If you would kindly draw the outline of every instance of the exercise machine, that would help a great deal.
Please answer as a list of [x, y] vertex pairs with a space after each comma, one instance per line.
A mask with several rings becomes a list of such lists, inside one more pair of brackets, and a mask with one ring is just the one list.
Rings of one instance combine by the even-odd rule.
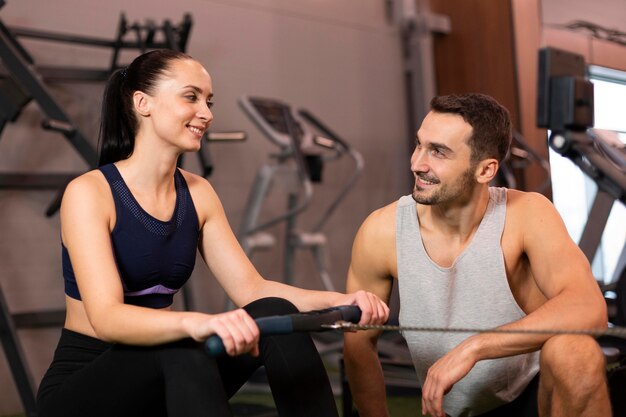
[[[626, 204], [626, 148], [617, 147], [601, 135], [591, 129], [594, 123], [593, 111], [594, 107], [593, 85], [586, 77], [586, 66], [582, 56], [554, 48], [545, 48], [539, 51], [539, 73], [537, 113], [537, 126], [550, 129], [549, 146], [556, 152], [572, 161], [582, 172], [596, 183], [598, 188], [581, 237], [578, 244], [590, 263], [593, 262], [612, 207], [617, 202]], [[609, 305], [610, 315], [609, 319], [623, 325], [626, 319], [626, 245], [624, 245], [615, 271], [609, 284], [599, 283]], [[626, 350], [623, 341], [611, 340], [600, 340], [609, 345], [617, 345], [624, 356]], [[612, 313], [611, 304], [617, 302], [617, 311]], [[616, 295], [616, 300], [606, 296], [607, 292]]]
[[[16, 121], [25, 105], [34, 100], [45, 115], [41, 125], [43, 129], [62, 134], [76, 150], [90, 169], [95, 168], [97, 161], [96, 151], [91, 143], [57, 102], [48, 89], [47, 82], [105, 82], [113, 71], [124, 66], [119, 60], [120, 53], [125, 50], [134, 50], [142, 53], [151, 49], [166, 48], [185, 51], [192, 23], [191, 16], [187, 14], [178, 26], [166, 19], [160, 26], [149, 20], [144, 24], [138, 23], [129, 23], [124, 14], [121, 13], [115, 39], [104, 39], [92, 37], [57, 33], [17, 27], [7, 27], [0, 19], [0, 57], [2, 64], [0, 75], [0, 132], [6, 123]], [[38, 66], [33, 58], [19, 40], [21, 38], [34, 39], [42, 41], [111, 49], [111, 61], [107, 67], [100, 69], [77, 68], [56, 66]], [[46, 211], [46, 215], [51, 216], [58, 210], [64, 189], [68, 182], [81, 173], [0, 173], [0, 189], [59, 189], [57, 195]], [[0, 0], [0, 8], [4, 6], [4, 0]]]
[[[322, 231], [329, 219], [354, 186], [364, 167], [362, 156], [337, 134], [312, 113], [306, 109], [293, 110], [289, 104], [275, 99], [244, 96], [239, 101], [240, 106], [269, 141], [279, 149], [270, 155], [270, 160], [259, 168], [250, 191], [237, 237], [247, 256], [251, 257], [256, 251], [267, 250], [275, 247], [278, 241], [267, 229], [280, 223], [285, 223], [283, 278], [285, 283], [292, 284], [294, 271], [294, 258], [297, 250], [310, 250], [324, 289], [334, 291], [334, 287], [325, 263], [327, 238]], [[379, 351], [389, 389], [396, 393], [400, 390], [413, 393], [418, 389], [411, 360], [403, 338], [392, 336], [379, 339]], [[309, 231], [298, 231], [297, 226], [298, 217], [309, 210], [314, 197], [314, 184], [321, 184], [325, 164], [344, 158], [352, 159], [354, 167], [352, 173], [347, 177], [339, 191], [316, 219]], [[283, 213], [264, 220], [260, 219], [262, 209], [273, 187], [286, 194], [287, 206]], [[343, 344], [342, 334], [332, 332], [312, 334], [321, 355], [331, 355], [341, 351]], [[345, 407], [351, 406], [350, 392], [343, 370], [343, 362], [339, 357], [340, 387]], [[233, 306], [227, 299], [227, 309]]]
[[[322, 230], [339, 205], [354, 186], [363, 169], [363, 160], [360, 154], [307, 110], [301, 110], [295, 115], [289, 105], [279, 100], [255, 97], [242, 97], [239, 101], [240, 106], [270, 142], [278, 147], [278, 152], [270, 156], [270, 162], [263, 165], [258, 171], [249, 195], [241, 224], [237, 234], [238, 239], [247, 256], [251, 257], [256, 251], [275, 247], [276, 239], [266, 230], [279, 223], [284, 222], [286, 226], [285, 237], [285, 252], [283, 270], [283, 281], [290, 285], [293, 281], [295, 252], [299, 249], [309, 250], [313, 256], [318, 273], [323, 286], [326, 290], [334, 291], [335, 287], [329, 275], [326, 263], [326, 237]], [[321, 183], [324, 164], [345, 157], [349, 157], [354, 163], [354, 170], [340, 190], [309, 231], [300, 231], [296, 229], [298, 216], [308, 209], [314, 194], [313, 183]], [[280, 188], [287, 198], [287, 207], [286, 212], [260, 222], [260, 213], [272, 187]]]
[[589, 261], [593, 261], [612, 206], [616, 201], [626, 205], [626, 149], [615, 146], [601, 135], [591, 129], [594, 123], [593, 112], [593, 84], [587, 79], [584, 57], [553, 48], [545, 48], [540, 51], [537, 126], [550, 129], [549, 146], [559, 154], [569, 159], [587, 176], [597, 184], [598, 190], [582, 235], [579, 244]]
[[[534, 151], [523, 136], [519, 132], [514, 130], [512, 136], [512, 143], [508, 154], [502, 162], [492, 185], [497, 186], [502, 186], [513, 189], [518, 189], [528, 191], [534, 191], [543, 194], [547, 190], [551, 183], [550, 174], [550, 165], [548, 160]], [[535, 163], [547, 173], [545, 181], [533, 190], [528, 190], [522, 180], [520, 183], [518, 173], [522, 172]]]

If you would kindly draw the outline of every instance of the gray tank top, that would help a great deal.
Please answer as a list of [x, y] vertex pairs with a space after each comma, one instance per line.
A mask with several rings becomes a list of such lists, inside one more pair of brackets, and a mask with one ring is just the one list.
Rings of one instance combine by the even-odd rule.
[[[506, 188], [491, 188], [486, 212], [470, 243], [449, 268], [444, 268], [435, 263], [426, 252], [422, 241], [415, 202], [410, 195], [402, 197], [398, 202], [396, 216], [396, 232], [398, 279], [400, 302], [399, 323], [404, 326], [461, 327], [487, 328], [499, 326], [522, 318], [525, 314], [515, 301], [508, 284], [500, 242], [503, 231], [506, 211]], [[451, 416], [474, 416], [488, 411], [516, 398], [539, 370], [539, 352], [478, 362], [468, 375], [456, 384], [444, 398], [444, 411]], [[404, 332], [420, 384], [424, 383], [427, 370], [434, 363], [470, 335], [459, 333]]]

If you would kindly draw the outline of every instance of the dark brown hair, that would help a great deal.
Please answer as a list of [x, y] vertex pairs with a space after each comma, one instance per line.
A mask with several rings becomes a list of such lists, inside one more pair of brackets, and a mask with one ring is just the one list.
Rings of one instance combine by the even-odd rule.
[[472, 93], [468, 94], [438, 96], [431, 99], [430, 106], [433, 111], [441, 113], [450, 113], [460, 115], [466, 123], [472, 126], [472, 134], [468, 141], [471, 152], [471, 161], [476, 162], [488, 158], [494, 158], [501, 162], [507, 154], [512, 138], [512, 132], [510, 116], [508, 110], [490, 96], [482, 94]]
[[143, 54], [134, 59], [128, 67], [115, 71], [111, 76], [105, 88], [102, 107], [99, 139], [100, 149], [98, 165], [100, 166], [127, 158], [132, 154], [138, 127], [138, 122], [133, 109], [132, 96], [135, 91], [141, 91], [149, 94], [153, 93], [157, 82], [170, 67], [173, 60], [193, 59], [188, 55], [182, 52], [166, 49], [158, 49]]

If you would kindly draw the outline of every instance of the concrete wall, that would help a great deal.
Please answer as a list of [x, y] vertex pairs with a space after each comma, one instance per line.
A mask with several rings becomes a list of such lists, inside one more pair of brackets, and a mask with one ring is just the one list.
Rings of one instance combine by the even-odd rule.
[[[238, 227], [254, 174], [276, 148], [261, 136], [235, 103], [242, 94], [267, 95], [310, 110], [363, 153], [367, 168], [357, 187], [327, 226], [331, 272], [336, 286], [342, 289], [349, 260], [351, 243], [357, 229], [368, 213], [410, 191], [400, 40], [396, 29], [386, 22], [383, 2], [375, 0], [300, 0], [183, 0], [175, 2], [139, 0], [132, 1], [34, 0], [9, 0], [0, 11], [0, 17], [7, 26], [18, 26], [113, 39], [121, 11], [132, 21], [169, 19], [177, 25], [187, 11], [195, 19], [187, 51], [203, 63], [213, 76], [216, 106], [214, 130], [246, 130], [250, 138], [244, 143], [210, 145], [216, 169], [210, 180], [221, 197], [232, 225]], [[63, 307], [58, 215], [47, 219], [43, 214], [56, 192], [46, 191], [0, 190], [0, 280], [12, 313]], [[38, 126], [43, 117], [37, 106], [30, 103], [17, 122], [5, 128], [0, 139], [0, 171], [69, 171], [87, 168], [61, 135], [42, 131]], [[95, 144], [102, 84], [58, 84], [49, 87], [78, 126]], [[110, 58], [109, 51], [30, 40], [22, 41], [38, 64], [106, 67]], [[38, 383], [50, 360], [60, 329], [20, 330], [19, 334], [34, 378]], [[222, 310], [224, 295], [200, 260], [191, 284], [198, 309], [211, 312]], [[0, 416], [20, 411], [21, 407], [4, 356], [0, 353]], [[351, 167], [347, 160], [328, 167], [318, 196], [323, 202], [340, 187]], [[308, 253], [298, 254], [296, 284], [308, 288], [321, 288]], [[252, 259], [266, 277], [281, 279], [281, 252], [279, 248]], [[278, 194], [273, 196], [265, 215], [277, 214], [287, 202]], [[187, 156], [187, 169], [198, 170], [196, 158]], [[301, 220], [304, 229], [312, 220], [308, 213]], [[281, 227], [274, 230], [280, 240]], [[312, 206], [319, 211], [321, 203]]]

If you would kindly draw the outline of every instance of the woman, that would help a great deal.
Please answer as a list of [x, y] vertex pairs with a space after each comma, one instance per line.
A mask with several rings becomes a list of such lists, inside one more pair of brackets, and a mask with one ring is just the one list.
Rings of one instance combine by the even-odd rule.
[[[344, 294], [302, 290], [262, 278], [243, 253], [228, 224], [221, 204], [211, 185], [203, 178], [176, 168], [177, 158], [184, 152], [199, 151], [202, 137], [212, 122], [212, 85], [210, 76], [201, 64], [183, 53], [159, 49], [139, 56], [125, 69], [114, 73], [106, 87], [102, 109], [100, 167], [77, 178], [68, 185], [61, 207], [62, 247], [67, 313], [65, 325], [53, 361], [40, 386], [37, 398], [41, 417], [146, 416], [232, 416], [227, 402], [258, 366], [265, 365], [279, 414], [286, 416], [337, 416], [334, 400], [320, 359], [308, 335], [296, 334], [259, 339], [259, 332], [252, 317], [318, 309], [356, 303], [363, 312], [361, 323], [383, 323], [389, 314], [386, 305], [371, 293]], [[170, 309], [173, 295], [186, 282], [193, 269], [197, 248], [227, 294], [241, 309], [214, 315], [195, 312], [175, 312]], [[215, 333], [222, 338], [229, 357], [212, 359], [201, 350], [201, 342]]]

